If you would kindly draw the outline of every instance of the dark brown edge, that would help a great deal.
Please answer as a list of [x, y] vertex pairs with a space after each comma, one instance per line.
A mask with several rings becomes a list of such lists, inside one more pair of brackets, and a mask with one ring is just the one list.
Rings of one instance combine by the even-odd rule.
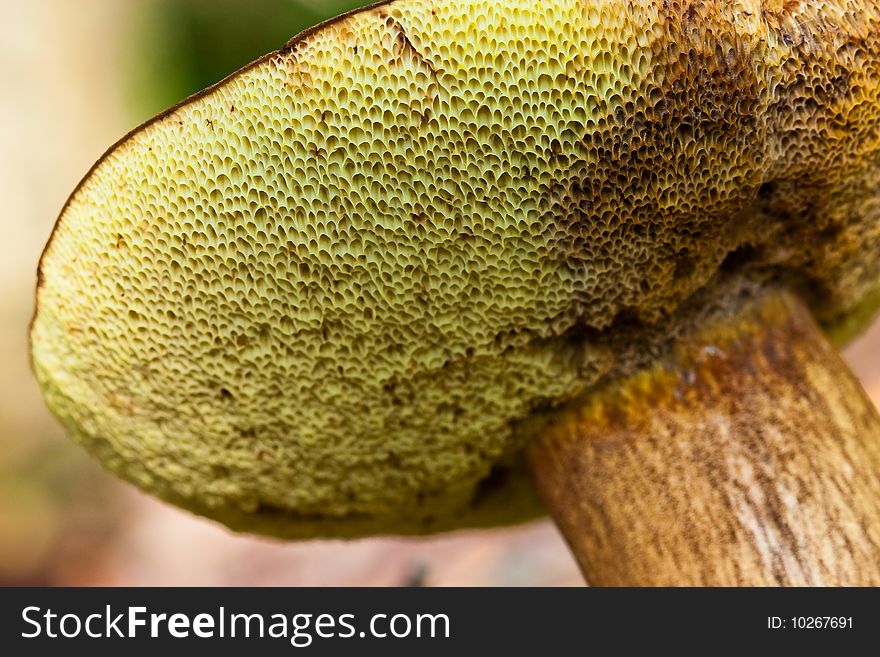
[[372, 4], [357, 8], [321, 22], [304, 30], [287, 41], [282, 48], [266, 54], [224, 77], [219, 81], [189, 96], [132, 129], [110, 146], [89, 169], [66, 199], [54, 223], [49, 236], [41, 252], [36, 272], [36, 284], [34, 300], [34, 311], [28, 326], [29, 361], [33, 372], [33, 329], [39, 310], [39, 294], [44, 284], [43, 263], [56, 235], [62, 218], [77, 195], [92, 175], [105, 160], [121, 146], [139, 133], [192, 103], [212, 94], [242, 74], [263, 64], [280, 55], [288, 54], [307, 38], [320, 31], [352, 16], [371, 11], [399, 0], [380, 0]]

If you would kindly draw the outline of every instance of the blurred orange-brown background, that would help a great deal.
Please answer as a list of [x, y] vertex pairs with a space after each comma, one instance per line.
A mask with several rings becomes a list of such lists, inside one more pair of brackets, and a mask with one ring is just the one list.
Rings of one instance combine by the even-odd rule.
[[[279, 543], [233, 534], [219, 526], [163, 504], [112, 478], [70, 441], [45, 408], [29, 369], [27, 336], [38, 257], [55, 218], [69, 192], [100, 154], [124, 133], [153, 114], [284, 42], [303, 28], [365, 2], [343, 0], [0, 0], [0, 197], [5, 202], [0, 217], [0, 569], [1, 585], [393, 585], [422, 583], [429, 585], [569, 585], [583, 582], [557, 531], [547, 522], [503, 530], [461, 533], [430, 539], [375, 539], [352, 542]], [[876, 403], [880, 403], [880, 322], [846, 351], [846, 357]]]

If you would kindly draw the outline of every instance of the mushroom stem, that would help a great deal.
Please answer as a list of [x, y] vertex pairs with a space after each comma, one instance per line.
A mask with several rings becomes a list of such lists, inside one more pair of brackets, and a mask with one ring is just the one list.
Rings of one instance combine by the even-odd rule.
[[667, 360], [558, 413], [528, 447], [528, 461], [538, 492], [573, 550], [587, 580], [595, 585], [880, 585], [880, 417], [862, 387], [816, 325], [807, 309], [793, 296], [775, 292], [742, 308], [734, 322], [710, 326], [673, 349]]

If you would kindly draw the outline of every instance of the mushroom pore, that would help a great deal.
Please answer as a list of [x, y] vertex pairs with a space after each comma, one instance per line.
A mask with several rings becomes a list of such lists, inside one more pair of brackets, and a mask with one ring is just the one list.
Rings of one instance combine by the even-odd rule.
[[[749, 485], [753, 460], [803, 449], [828, 454], [828, 441], [880, 438], [876, 412], [814, 323], [840, 344], [865, 326], [880, 302], [880, 11], [875, 0], [547, 0], [396, 0], [329, 21], [131, 132], [104, 155], [70, 196], [43, 255], [31, 335], [33, 366], [49, 406], [73, 436], [114, 472], [155, 495], [239, 529], [289, 538], [430, 532], [519, 522], [551, 511], [596, 583], [670, 582], [693, 583], [792, 583], [803, 559], [804, 582], [878, 581], [879, 497], [843, 492], [830, 506], [860, 500], [850, 525], [870, 526], [861, 543], [839, 527], [787, 531], [811, 490], [806, 475], [761, 470], [777, 487], [706, 503], [707, 477]], [[880, 460], [875, 446], [847, 461], [805, 456], [801, 467], [843, 468], [858, 491]], [[863, 572], [808, 558], [844, 541], [859, 545]], [[810, 425], [788, 421], [806, 398], [827, 401], [844, 389], [852, 409], [816, 402]], [[725, 512], [733, 528], [722, 536], [692, 530], [716, 521]], [[697, 547], [655, 525], [690, 524]], [[738, 572], [732, 562], [763, 540], [767, 547]], [[644, 512], [657, 523], [631, 523]], [[723, 354], [704, 368], [706, 353]]]

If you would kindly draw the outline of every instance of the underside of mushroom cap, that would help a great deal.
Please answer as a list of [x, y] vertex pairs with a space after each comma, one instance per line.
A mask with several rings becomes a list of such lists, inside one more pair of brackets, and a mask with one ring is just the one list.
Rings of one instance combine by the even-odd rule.
[[868, 320], [880, 300], [880, 13], [875, 2], [533, 0], [397, 0], [327, 23], [132, 132], [103, 156], [65, 205], [41, 263], [32, 341], [34, 367], [49, 406], [74, 436], [115, 472], [151, 493], [240, 529], [289, 537], [425, 532], [515, 522], [541, 513], [520, 466], [521, 422], [649, 361], [706, 315], [717, 315], [770, 282], [796, 290], [828, 329], [851, 334]]

